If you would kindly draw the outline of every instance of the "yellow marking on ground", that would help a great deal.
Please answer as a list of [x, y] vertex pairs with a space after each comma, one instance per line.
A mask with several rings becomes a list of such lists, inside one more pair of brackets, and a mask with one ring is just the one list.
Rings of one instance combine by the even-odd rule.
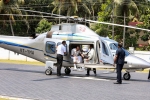
[[45, 66], [45, 64], [41, 62], [35, 62], [23, 61], [11, 60], [1, 60], [0, 58], [0, 63], [9, 63], [16, 64], [20, 64], [33, 65]]
[[19, 98], [6, 96], [0, 96], [0, 100], [31, 100], [33, 99], [29, 99]]

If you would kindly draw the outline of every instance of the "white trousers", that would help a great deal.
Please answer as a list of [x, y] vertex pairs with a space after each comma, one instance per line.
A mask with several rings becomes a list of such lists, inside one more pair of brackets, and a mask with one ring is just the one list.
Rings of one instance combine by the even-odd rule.
[[82, 63], [82, 57], [80, 56], [76, 56], [74, 57], [70, 57], [72, 58], [74, 63]]

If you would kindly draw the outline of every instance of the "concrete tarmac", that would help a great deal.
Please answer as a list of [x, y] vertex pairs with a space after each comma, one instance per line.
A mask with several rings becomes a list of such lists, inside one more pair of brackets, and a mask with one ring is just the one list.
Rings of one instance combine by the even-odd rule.
[[97, 72], [98, 76], [97, 74], [96, 78], [91, 70], [91, 76], [87, 77], [86, 75], [85, 77], [86, 71], [82, 72], [80, 72], [72, 71], [70, 76], [66, 76], [64, 73], [64, 69], [62, 69], [62, 77], [57, 77], [56, 74], [56, 70], [54, 71], [52, 75], [45, 75], [45, 70], [44, 66], [27, 65], [19, 64], [14, 64], [0, 63], [0, 97], [15, 98], [18, 100], [71, 100], [150, 100], [150, 87], [149, 89], [150, 84], [150, 80], [147, 80], [148, 74], [149, 73], [142, 73], [138, 72], [134, 73], [131, 73], [131, 79], [128, 81], [123, 80], [123, 84], [113, 84], [116, 80], [116, 73], [107, 74], [103, 74], [104, 70], [98, 70]]

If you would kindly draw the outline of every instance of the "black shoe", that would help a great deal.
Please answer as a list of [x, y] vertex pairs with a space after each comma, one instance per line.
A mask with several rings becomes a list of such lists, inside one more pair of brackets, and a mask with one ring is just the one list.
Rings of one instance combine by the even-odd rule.
[[86, 74], [86, 76], [89, 76], [91, 74]]
[[113, 84], [123, 84], [120, 82], [116, 82]]
[[57, 74], [57, 76], [61, 76], [61, 74]]

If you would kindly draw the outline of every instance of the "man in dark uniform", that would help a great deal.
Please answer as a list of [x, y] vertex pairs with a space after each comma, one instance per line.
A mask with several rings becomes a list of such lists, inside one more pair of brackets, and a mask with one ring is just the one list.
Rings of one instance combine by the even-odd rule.
[[114, 58], [114, 64], [116, 64], [117, 76], [117, 82], [113, 84], [122, 84], [122, 73], [121, 72], [124, 65], [125, 53], [125, 52], [122, 48], [122, 44], [118, 44], [118, 48], [116, 52], [116, 54]]

